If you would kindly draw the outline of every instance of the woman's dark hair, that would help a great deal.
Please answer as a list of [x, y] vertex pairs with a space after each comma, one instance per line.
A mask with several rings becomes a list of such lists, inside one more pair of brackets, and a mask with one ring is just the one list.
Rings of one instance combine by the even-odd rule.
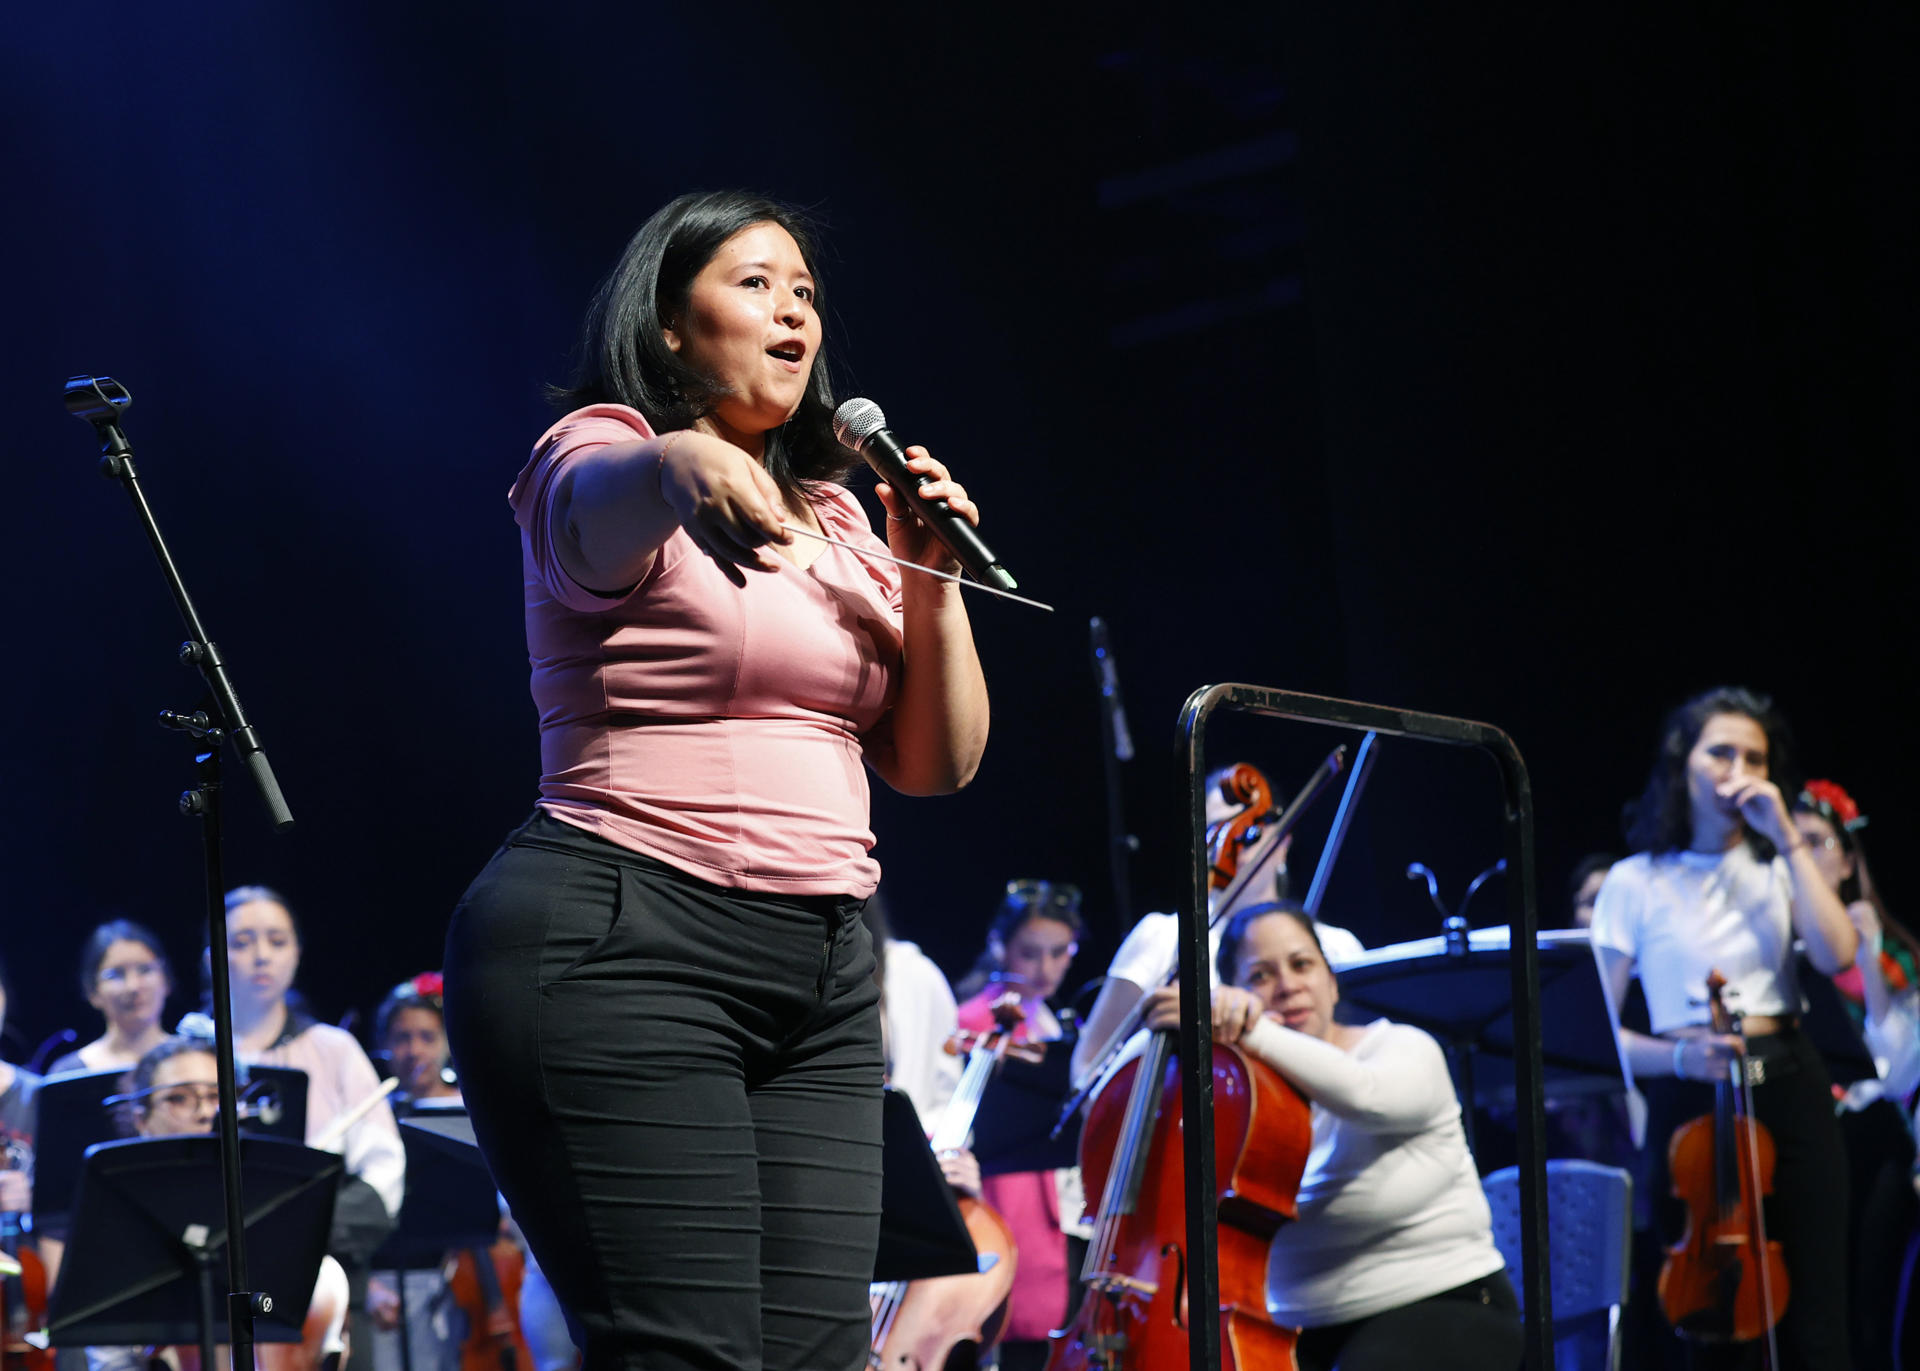
[[1278, 915], [1290, 918], [1307, 932], [1324, 963], [1326, 957], [1319, 938], [1315, 921], [1302, 905], [1291, 901], [1274, 901], [1245, 907], [1236, 912], [1222, 933], [1216, 957], [1216, 966], [1221, 983], [1228, 985], [1237, 984], [1234, 974], [1239, 951], [1253, 923], [1269, 915]]
[[[725, 392], [666, 345], [662, 330], [673, 327], [687, 307], [693, 282], [725, 242], [744, 229], [763, 223], [777, 224], [792, 236], [813, 278], [814, 308], [824, 321], [824, 296], [815, 228], [802, 211], [740, 190], [684, 194], [657, 211], [630, 240], [614, 268], [597, 289], [586, 318], [575, 375], [570, 386], [549, 388], [549, 398], [564, 411], [598, 403], [620, 403], [642, 412], [658, 433], [684, 429], [712, 411]], [[824, 339], [798, 410], [784, 425], [766, 435], [765, 462], [770, 475], [790, 499], [807, 499], [806, 483], [841, 480], [852, 465], [852, 455], [836, 441], [831, 426], [834, 404]]]
[[96, 988], [101, 966], [113, 943], [121, 941], [133, 942], [144, 946], [152, 955], [162, 973], [171, 983], [172, 973], [168, 958], [157, 936], [140, 924], [124, 919], [115, 919], [100, 925], [93, 930], [84, 949], [81, 961], [80, 980], [83, 996], [90, 996]]
[[1566, 918], [1573, 920], [1581, 889], [1593, 875], [1610, 870], [1620, 860], [1610, 852], [1595, 852], [1583, 857], [1573, 869], [1566, 886]]
[[256, 884], [239, 886], [228, 891], [224, 898], [225, 911], [230, 914], [237, 908], [247, 903], [262, 902], [277, 904], [286, 913], [297, 944], [304, 942], [298, 916], [286, 897], [271, 887]]
[[976, 994], [1003, 968], [1001, 959], [993, 950], [996, 945], [1003, 949], [1026, 923], [1035, 918], [1047, 918], [1066, 924], [1078, 938], [1086, 926], [1080, 912], [1081, 892], [1075, 885], [1044, 880], [1019, 879], [1007, 882], [1005, 893], [988, 931], [985, 948], [967, 974], [954, 988], [955, 997], [963, 1002]]
[[1853, 858], [1853, 871], [1841, 883], [1836, 893], [1843, 903], [1849, 904], [1864, 898], [1873, 906], [1881, 924], [1884, 936], [1899, 944], [1916, 963], [1920, 963], [1920, 939], [1889, 911], [1877, 888], [1867, 876], [1868, 866], [1866, 849], [1859, 830], [1865, 826], [1864, 818], [1850, 824], [1822, 794], [1810, 793], [1827, 783], [1815, 781], [1800, 791], [1790, 807], [1794, 813], [1806, 813], [1819, 817], [1830, 827], [1843, 852]]
[[[1718, 687], [1693, 697], [1672, 710], [1663, 721], [1653, 763], [1641, 795], [1626, 806], [1624, 820], [1626, 841], [1632, 851], [1658, 854], [1686, 849], [1693, 840], [1687, 769], [1687, 759], [1709, 719], [1722, 715], [1746, 716], [1759, 725], [1767, 738], [1769, 778], [1786, 794], [1793, 794], [1791, 740], [1785, 723], [1770, 698], [1742, 687]], [[1748, 827], [1744, 838], [1756, 856], [1768, 861], [1776, 854], [1772, 844]]]
[[375, 1013], [375, 1047], [384, 1048], [393, 1017], [402, 1009], [421, 1009], [429, 1011], [445, 1021], [443, 977], [440, 972], [425, 972], [399, 984], [382, 1001]]

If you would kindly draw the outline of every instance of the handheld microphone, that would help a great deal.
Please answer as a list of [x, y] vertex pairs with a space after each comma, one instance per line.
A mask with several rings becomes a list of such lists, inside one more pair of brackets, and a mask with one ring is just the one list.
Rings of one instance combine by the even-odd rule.
[[886, 426], [886, 418], [876, 403], [859, 397], [842, 402], [834, 414], [833, 427], [836, 438], [845, 446], [861, 455], [873, 470], [888, 483], [972, 575], [981, 583], [1007, 590], [1017, 589], [1017, 584], [967, 520], [953, 512], [944, 501], [927, 501], [920, 493], [920, 486], [932, 483], [932, 476], [909, 471], [904, 446]]

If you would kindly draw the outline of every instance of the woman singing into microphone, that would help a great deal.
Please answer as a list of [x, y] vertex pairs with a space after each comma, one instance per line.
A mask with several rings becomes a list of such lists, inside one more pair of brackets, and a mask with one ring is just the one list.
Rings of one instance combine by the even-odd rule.
[[[864, 1365], [870, 1331], [866, 1294], [878, 1231], [882, 1060], [872, 951], [859, 912], [876, 883], [865, 767], [906, 794], [950, 793], [974, 775], [988, 732], [986, 691], [957, 586], [789, 532], [788, 524], [936, 570], [955, 571], [952, 557], [885, 487], [886, 545], [840, 481], [849, 457], [832, 439], [817, 254], [805, 223], [789, 208], [736, 192], [680, 197], [642, 226], [602, 287], [589, 317], [581, 373], [509, 494], [522, 537], [526, 623], [543, 752], [540, 802], [470, 886], [451, 923], [446, 959], [447, 1027], [478, 1136], [500, 1187], [582, 1337], [586, 1368], [781, 1368], [832, 1371]], [[976, 506], [923, 449], [911, 449], [911, 469], [934, 478], [922, 491], [976, 522]]]

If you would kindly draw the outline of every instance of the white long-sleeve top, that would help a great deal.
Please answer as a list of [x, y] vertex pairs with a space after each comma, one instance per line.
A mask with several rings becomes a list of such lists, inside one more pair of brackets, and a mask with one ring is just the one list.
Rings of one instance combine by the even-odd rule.
[[1503, 1269], [1504, 1262], [1491, 1237], [1491, 1215], [1462, 1128], [1460, 1108], [1441, 1048], [1427, 1032], [1377, 1019], [1350, 1051], [1263, 1018], [1240, 1044], [1290, 1079], [1311, 1102], [1312, 1148], [1298, 1193], [1298, 1219], [1281, 1227], [1270, 1248], [1267, 1295], [1270, 1314], [1282, 1326], [1319, 1327], [1360, 1319], [1437, 1294]]

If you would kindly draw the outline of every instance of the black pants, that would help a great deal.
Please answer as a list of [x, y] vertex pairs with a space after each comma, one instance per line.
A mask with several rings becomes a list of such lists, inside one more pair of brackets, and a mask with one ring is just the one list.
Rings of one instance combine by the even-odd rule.
[[1911, 1349], [1896, 1349], [1893, 1335], [1908, 1294], [1903, 1281], [1905, 1255], [1920, 1213], [1911, 1181], [1916, 1145], [1900, 1107], [1883, 1098], [1859, 1111], [1845, 1113], [1838, 1120], [1849, 1164], [1851, 1253], [1849, 1284], [1854, 1371], [1890, 1371], [1910, 1361]]
[[1524, 1346], [1518, 1300], [1504, 1271], [1362, 1320], [1301, 1331], [1295, 1352], [1300, 1371], [1468, 1371], [1510, 1371], [1520, 1365]]
[[473, 1122], [494, 1177], [566, 1311], [590, 1371], [612, 1368], [843, 1371], [865, 1365], [869, 1320], [866, 1292], [878, 1237], [882, 1063], [873, 958], [857, 899], [764, 895], [715, 887], [540, 814], [514, 833], [473, 883], [453, 917], [446, 954], [447, 1029]]
[[[1764, 1207], [1770, 1239], [1782, 1243], [1790, 1288], [1786, 1311], [1775, 1332], [1783, 1371], [1843, 1371], [1851, 1365], [1848, 1346], [1848, 1170], [1827, 1071], [1812, 1043], [1799, 1031], [1792, 1029], [1751, 1040], [1748, 1050], [1764, 1062], [1766, 1081], [1753, 1087], [1754, 1112], [1775, 1143], [1774, 1193]], [[1685, 1226], [1685, 1208], [1672, 1197], [1667, 1155], [1670, 1136], [1680, 1125], [1714, 1107], [1711, 1085], [1657, 1078], [1644, 1083], [1649, 1100], [1648, 1171], [1657, 1229], [1668, 1243], [1677, 1242]], [[1763, 1344], [1710, 1345], [1687, 1343], [1670, 1333], [1658, 1336], [1664, 1346], [1649, 1350], [1648, 1366], [1683, 1364], [1695, 1369], [1758, 1367]], [[1647, 1302], [1642, 1323], [1662, 1324], [1657, 1298], [1658, 1254], [1648, 1251], [1649, 1262], [1636, 1272], [1634, 1300]]]

